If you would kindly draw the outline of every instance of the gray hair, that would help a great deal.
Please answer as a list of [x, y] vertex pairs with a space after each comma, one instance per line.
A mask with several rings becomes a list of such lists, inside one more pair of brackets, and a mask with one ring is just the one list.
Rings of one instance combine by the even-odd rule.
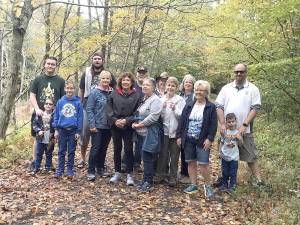
[[195, 77], [190, 74], [186, 74], [183, 79], [179, 87], [179, 90], [182, 92], [184, 92], [184, 82], [187, 80], [191, 80], [193, 84], [194, 85], [196, 81]]
[[194, 93], [200, 86], [204, 87], [207, 92], [207, 96], [209, 96], [211, 93], [211, 86], [209, 82], [207, 81], [201, 80], [199, 80], [195, 82], [194, 87]]

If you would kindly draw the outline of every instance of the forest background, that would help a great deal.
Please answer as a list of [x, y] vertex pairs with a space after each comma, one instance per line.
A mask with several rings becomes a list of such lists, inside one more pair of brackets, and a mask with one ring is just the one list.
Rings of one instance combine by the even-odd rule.
[[[234, 64], [242, 62], [249, 65], [248, 78], [259, 87], [262, 97], [262, 110], [255, 123], [256, 138], [261, 155], [261, 164], [264, 176], [270, 187], [267, 191], [255, 193], [255, 201], [245, 220], [252, 224], [299, 224], [300, 198], [299, 186], [300, 142], [300, 77], [300, 0], [227, 0], [223, 1], [205, 0], [72, 0], [59, 1], [47, 0], [42, 1], [32, 0], [15, 1], [1, 0], [0, 5], [0, 136], [0, 167], [5, 168], [26, 158], [30, 158], [31, 147], [24, 142], [24, 138], [29, 135], [28, 119], [16, 121], [16, 113], [18, 106], [28, 101], [30, 83], [41, 71], [43, 59], [47, 56], [57, 56], [59, 62], [58, 73], [66, 79], [73, 79], [78, 83], [83, 68], [89, 64], [89, 57], [96, 51], [100, 50], [105, 56], [105, 67], [117, 76], [126, 70], [135, 73], [138, 66], [143, 65], [148, 67], [150, 76], [154, 77], [164, 71], [180, 79], [189, 72], [198, 79], [208, 80], [212, 85], [212, 93], [217, 94], [222, 86], [233, 79], [232, 69]], [[246, 199], [249, 189], [237, 196], [241, 202]]]

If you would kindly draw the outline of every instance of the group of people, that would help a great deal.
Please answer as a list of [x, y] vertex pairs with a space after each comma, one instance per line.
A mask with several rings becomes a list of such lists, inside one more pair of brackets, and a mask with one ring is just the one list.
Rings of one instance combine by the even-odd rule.
[[[211, 185], [210, 166], [210, 150], [216, 134], [219, 120], [221, 137], [220, 153], [222, 169], [222, 174], [219, 184], [219, 190], [233, 192], [236, 188], [237, 180], [238, 160], [246, 161], [259, 186], [263, 184], [257, 163], [258, 153], [253, 140], [253, 121], [261, 105], [260, 93], [257, 87], [247, 80], [247, 65], [238, 63], [234, 68], [235, 80], [222, 88], [214, 103], [209, 100], [211, 89], [209, 82], [202, 80], [197, 80], [191, 75], [185, 75], [180, 85], [177, 78], [169, 75], [165, 71], [154, 79], [147, 76], [147, 67], [138, 67], [136, 76], [128, 72], [121, 74], [117, 79], [108, 71], [104, 69], [104, 59], [100, 52], [95, 52], [91, 58], [91, 66], [86, 68], [81, 78], [79, 88], [79, 98], [76, 94], [76, 87], [74, 82], [69, 80], [65, 81], [55, 73], [57, 62], [55, 57], [49, 57], [45, 60], [44, 72], [34, 80], [31, 86], [30, 99], [35, 111], [32, 116], [32, 134], [35, 138], [32, 167], [34, 175], [40, 171], [43, 154], [46, 154], [45, 169], [49, 173], [52, 169], [52, 156], [55, 143], [58, 142], [58, 164], [54, 177], [59, 178], [65, 174], [65, 159], [67, 153], [66, 176], [71, 179], [74, 177], [74, 163], [76, 144], [78, 139], [81, 149], [81, 159], [77, 167], [83, 167], [86, 163], [87, 148], [91, 138], [91, 147], [88, 159], [88, 168], [87, 177], [88, 181], [94, 181], [97, 176], [104, 177], [110, 176], [106, 169], [106, 152], [111, 139], [113, 143], [114, 174], [109, 181], [114, 184], [119, 183], [123, 171], [127, 174], [126, 185], [131, 186], [136, 185], [139, 191], [146, 192], [152, 190], [154, 183], [166, 182], [174, 188], [179, 179], [190, 182], [183, 192], [190, 194], [198, 192], [197, 175], [198, 167], [204, 179], [204, 195], [209, 199], [215, 195]], [[135, 168], [142, 168], [144, 178], [137, 184], [132, 174]], [[181, 170], [178, 177], [178, 164], [181, 155]]]

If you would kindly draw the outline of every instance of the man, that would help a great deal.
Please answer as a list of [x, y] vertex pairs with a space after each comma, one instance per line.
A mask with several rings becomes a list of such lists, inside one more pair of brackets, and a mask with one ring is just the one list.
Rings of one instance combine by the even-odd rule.
[[134, 86], [134, 87], [136, 90], [141, 96], [142, 97], [143, 95], [142, 90], [142, 86], [144, 79], [148, 77], [147, 73], [148, 71], [146, 67], [142, 66], [137, 68], [136, 78], [136, 82]]
[[[65, 82], [63, 78], [62, 78], [56, 74], [57, 60], [56, 58], [51, 56], [46, 58], [44, 64], [44, 69], [42, 74], [34, 79], [31, 85], [30, 92], [30, 101], [34, 109], [31, 120], [31, 133], [33, 137], [35, 137], [35, 133], [32, 128], [32, 122], [36, 116], [42, 116], [44, 112], [44, 104], [47, 99], [52, 99], [55, 103], [65, 94], [64, 89]], [[36, 154], [36, 143], [34, 140], [33, 149], [33, 166]]]
[[258, 159], [258, 152], [253, 139], [253, 121], [261, 107], [261, 98], [260, 93], [257, 87], [253, 84], [247, 80], [247, 66], [244, 64], [238, 64], [234, 67], [235, 81], [224, 86], [221, 90], [217, 97], [216, 102], [217, 111], [218, 119], [221, 125], [220, 133], [223, 136], [226, 129], [225, 122], [225, 116], [229, 113], [234, 113], [237, 118], [237, 127], [240, 133], [243, 137], [244, 144], [240, 148], [240, 160], [247, 162], [252, 174], [256, 179], [255, 184], [259, 186], [263, 184], [260, 173], [257, 161]]
[[[99, 77], [100, 73], [104, 70], [104, 58], [100, 52], [96, 52], [92, 55], [91, 60], [91, 66], [85, 68], [85, 70], [81, 76], [80, 85], [79, 97], [80, 97], [84, 108], [83, 121], [83, 127], [80, 140], [81, 150], [81, 159], [78, 164], [78, 168], [80, 168], [84, 167], [86, 160], [86, 154], [90, 138], [90, 135], [88, 125], [86, 109], [86, 105], [88, 97], [91, 92], [91, 90], [97, 87], [99, 83]], [[110, 85], [111, 87], [115, 87], [116, 83], [116, 80], [112, 74], [112, 81]]]

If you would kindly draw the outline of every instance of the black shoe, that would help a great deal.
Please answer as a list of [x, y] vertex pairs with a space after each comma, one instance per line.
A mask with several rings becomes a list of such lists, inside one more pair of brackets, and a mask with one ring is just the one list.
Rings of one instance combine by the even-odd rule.
[[35, 161], [34, 160], [30, 163], [29, 167], [29, 171], [32, 172], [35, 170]]
[[111, 176], [111, 172], [110, 174], [105, 168], [101, 168], [97, 170], [97, 174], [101, 177], [105, 177], [103, 178]]
[[149, 192], [153, 190], [153, 185], [152, 184], [148, 182], [144, 182], [141, 186], [138, 187], [138, 191], [143, 192]]

